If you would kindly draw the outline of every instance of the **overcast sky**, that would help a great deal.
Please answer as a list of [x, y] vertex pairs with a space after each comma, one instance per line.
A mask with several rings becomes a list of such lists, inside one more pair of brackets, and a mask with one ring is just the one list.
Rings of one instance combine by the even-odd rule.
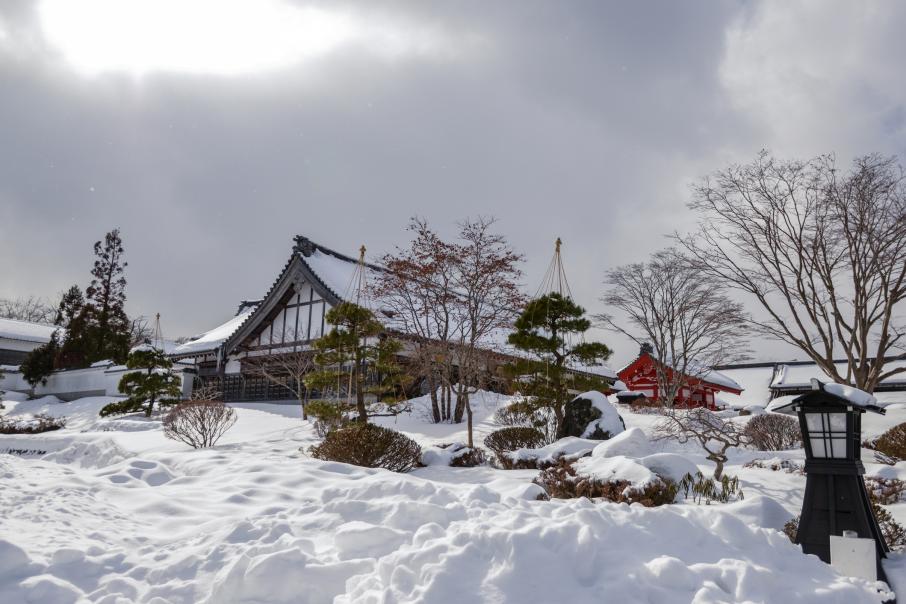
[[[161, 313], [165, 336], [192, 335], [231, 317], [240, 299], [261, 297], [283, 266], [297, 233], [351, 255], [364, 242], [373, 258], [405, 241], [409, 216], [422, 215], [446, 235], [466, 216], [492, 215], [526, 259], [526, 289], [536, 291], [560, 235], [568, 277], [577, 301], [598, 312], [604, 270], [644, 258], [668, 244], [665, 234], [690, 229], [695, 218], [686, 207], [690, 183], [732, 161], [751, 160], [761, 147], [787, 158], [834, 152], [842, 159], [873, 151], [903, 156], [906, 149], [906, 4], [893, 2], [464, 2], [294, 2], [290, 0], [3, 0], [0, 4], [0, 297], [36, 295], [54, 298], [72, 283], [87, 285], [92, 243], [113, 227], [121, 227], [129, 263], [128, 309], [131, 314]], [[627, 340], [603, 332], [618, 366], [638, 352]], [[759, 342], [757, 357], [798, 356]]]

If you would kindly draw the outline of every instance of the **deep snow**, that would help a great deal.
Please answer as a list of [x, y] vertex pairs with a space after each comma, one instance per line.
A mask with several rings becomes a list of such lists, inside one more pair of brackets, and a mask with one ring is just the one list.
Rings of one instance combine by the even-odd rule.
[[[96, 411], [111, 399], [95, 398], [61, 403], [50, 397], [31, 402], [12, 395], [3, 414], [22, 415], [44, 412], [69, 418], [66, 429], [38, 436], [0, 436], [0, 450], [32, 450], [44, 454], [0, 455], [0, 602], [163, 602], [457, 602], [878, 602], [881, 596], [867, 582], [840, 576], [816, 558], [802, 555], [777, 529], [800, 509], [804, 476], [741, 466], [752, 458], [802, 460], [802, 452], [735, 452], [726, 472], [739, 475], [747, 499], [734, 504], [703, 506], [686, 503], [653, 509], [583, 500], [535, 501], [540, 488], [530, 482], [538, 471], [430, 466], [402, 475], [310, 459], [304, 450], [318, 440], [294, 404], [237, 404], [238, 422], [215, 449], [196, 451], [163, 437], [158, 420], [135, 417], [99, 419]], [[621, 411], [628, 429], [611, 442], [597, 447], [592, 460], [630, 459], [644, 468], [663, 471], [640, 461], [712, 470], [695, 448], [648, 442], [646, 435], [658, 418]], [[465, 426], [427, 424], [418, 400], [412, 413], [377, 421], [405, 432], [425, 445], [465, 440]], [[476, 398], [476, 443], [495, 427], [492, 411], [509, 399], [491, 395]], [[906, 420], [906, 410], [895, 408], [866, 420], [866, 433]], [[886, 566], [895, 584], [906, 578], [903, 558], [897, 555]], [[869, 472], [904, 477], [906, 464], [889, 467], [866, 463]], [[888, 508], [903, 522], [906, 503]]]

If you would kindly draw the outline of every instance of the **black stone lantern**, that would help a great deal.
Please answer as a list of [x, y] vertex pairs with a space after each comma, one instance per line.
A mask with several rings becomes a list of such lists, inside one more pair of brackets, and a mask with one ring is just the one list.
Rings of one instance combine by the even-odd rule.
[[843, 535], [843, 531], [855, 531], [858, 537], [874, 539], [876, 545], [878, 578], [887, 581], [880, 562], [889, 550], [873, 512], [863, 478], [865, 470], [861, 460], [861, 417], [864, 412], [885, 413], [872, 399], [860, 391], [855, 391], [856, 396], [846, 396], [847, 389], [836, 384], [825, 384], [813, 379], [811, 392], [802, 395], [775, 411], [792, 407], [798, 415], [806, 457], [805, 470], [807, 477], [803, 506], [796, 538], [805, 554], [815, 554], [826, 563], [830, 563], [830, 535]]

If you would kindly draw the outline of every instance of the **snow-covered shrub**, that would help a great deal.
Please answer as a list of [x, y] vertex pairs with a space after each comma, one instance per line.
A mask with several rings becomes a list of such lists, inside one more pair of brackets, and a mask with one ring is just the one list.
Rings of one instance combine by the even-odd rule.
[[558, 464], [561, 459], [571, 462], [591, 454], [598, 441], [573, 437], [565, 437], [545, 446], [537, 448], [523, 448], [502, 453], [504, 459], [501, 465], [507, 469], [545, 469]]
[[450, 467], [474, 467], [482, 465], [486, 462], [486, 457], [484, 451], [480, 448], [474, 448], [464, 447], [452, 453]]
[[774, 413], [753, 416], [747, 424], [744, 431], [752, 446], [757, 449], [767, 451], [777, 451], [797, 448], [802, 445], [801, 434], [798, 420], [786, 415]]
[[906, 423], [901, 423], [889, 429], [874, 442], [874, 449], [879, 452], [887, 456], [900, 460], [906, 459]]
[[462, 443], [442, 443], [428, 448], [422, 452], [421, 460], [421, 464], [425, 466], [433, 466], [437, 465], [455, 467], [472, 467], [483, 465], [486, 461], [485, 452], [479, 448], [471, 448]]
[[668, 479], [658, 478], [644, 485], [636, 486], [629, 480], [601, 480], [591, 477], [580, 475], [573, 464], [562, 458], [556, 465], [543, 470], [533, 482], [543, 488], [549, 497], [563, 499], [586, 497], [592, 499], [596, 498], [617, 503], [639, 503], [646, 507], [653, 507], [673, 503], [678, 491], [677, 484]]
[[691, 496], [695, 504], [701, 504], [703, 500], [706, 506], [713, 501], [727, 504], [731, 499], [740, 500], [744, 499], [744, 493], [740, 487], [738, 478], [724, 475], [718, 480], [704, 476], [700, 471], [694, 474], [686, 474], [679, 483], [679, 487], [687, 499]]
[[502, 466], [507, 467], [507, 459], [504, 453], [525, 448], [536, 448], [545, 444], [545, 438], [542, 432], [532, 427], [508, 427], [494, 431], [484, 439], [485, 446], [493, 452]]
[[868, 476], [863, 479], [869, 494], [870, 498], [880, 504], [887, 505], [898, 503], [902, 501], [906, 501], [906, 482], [895, 478], [885, 478], [873, 476]]
[[906, 529], [894, 519], [884, 507], [872, 500], [872, 506], [884, 539], [891, 551], [901, 551], [906, 549]]
[[343, 405], [335, 402], [324, 400], [312, 400], [306, 406], [306, 411], [308, 416], [314, 419], [314, 428], [317, 435], [321, 438], [326, 437], [328, 433], [346, 426], [350, 422], [347, 418]]
[[236, 414], [234, 409], [218, 401], [205, 401], [200, 400], [181, 403], [170, 410], [164, 418], [162, 423], [164, 434], [167, 438], [180, 441], [196, 449], [213, 446], [236, 421]]
[[765, 469], [773, 471], [782, 471], [786, 473], [794, 473], [802, 475], [805, 474], [803, 466], [791, 460], [785, 460], [776, 458], [770, 459], [758, 459], [752, 460], [744, 464], [743, 468], [750, 468]]
[[546, 445], [556, 440], [557, 420], [555, 415], [549, 407], [544, 407], [533, 404], [530, 399], [523, 398], [497, 410], [494, 417], [496, 422], [504, 426], [513, 427], [530, 427], [539, 430], [544, 436]]
[[4, 417], [0, 417], [0, 434], [35, 434], [59, 430], [66, 426], [66, 421], [64, 417], [57, 418], [42, 414], [38, 414], [32, 418], [16, 419]]
[[318, 459], [345, 463], [372, 468], [383, 468], [397, 472], [407, 472], [418, 465], [421, 455], [421, 447], [414, 441], [400, 432], [368, 423], [355, 423], [343, 428], [329, 432], [321, 444], [313, 446], [309, 449], [312, 456]]
[[796, 516], [787, 521], [782, 528], [782, 532], [789, 538], [792, 543], [796, 543], [796, 540], [800, 518], [800, 516]]

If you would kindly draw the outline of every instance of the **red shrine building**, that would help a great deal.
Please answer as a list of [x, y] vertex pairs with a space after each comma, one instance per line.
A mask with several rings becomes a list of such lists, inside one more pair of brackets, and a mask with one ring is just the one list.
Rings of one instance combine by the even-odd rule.
[[[719, 392], [725, 392], [737, 395], [741, 394], [743, 388], [731, 378], [710, 368], [695, 372], [695, 376], [687, 375], [684, 384], [674, 402], [674, 407], [682, 408], [705, 407], [711, 410], [718, 410], [716, 397]], [[656, 374], [657, 361], [647, 350], [643, 350], [635, 360], [618, 372], [618, 377], [635, 396], [617, 396], [622, 400], [628, 401], [643, 397], [652, 400], [660, 399]], [[668, 376], [675, 370], [671, 367], [667, 367]]]

